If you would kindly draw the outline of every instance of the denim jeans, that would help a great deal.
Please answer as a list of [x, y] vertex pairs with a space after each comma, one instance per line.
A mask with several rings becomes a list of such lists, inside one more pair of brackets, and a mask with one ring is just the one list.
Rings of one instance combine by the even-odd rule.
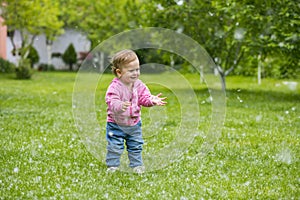
[[134, 126], [120, 126], [115, 123], [107, 122], [106, 131], [106, 138], [108, 142], [107, 148], [106, 163], [108, 167], [118, 167], [120, 164], [120, 157], [123, 152], [124, 148], [124, 142], [125, 140], [126, 147], [128, 154], [129, 162], [130, 160], [129, 167], [143, 166], [142, 155], [141, 155], [143, 142], [141, 127], [141, 122], [139, 122]]

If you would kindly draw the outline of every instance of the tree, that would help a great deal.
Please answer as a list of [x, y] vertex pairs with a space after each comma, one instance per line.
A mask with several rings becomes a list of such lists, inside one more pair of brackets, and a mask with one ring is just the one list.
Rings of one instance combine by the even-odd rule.
[[[246, 55], [245, 64], [250, 64], [246, 61], [257, 59], [257, 69], [258, 81], [260, 76], [266, 76], [269, 74], [274, 77], [295, 77], [297, 69], [299, 68], [299, 57], [299, 41], [299, 16], [300, 10], [295, 1], [290, 1], [286, 0], [282, 1], [277, 0], [273, 1], [265, 0], [267, 1], [255, 1], [243, 0], [244, 8], [242, 11], [246, 17], [243, 18], [242, 26], [247, 30], [247, 34], [245, 38], [246, 47]], [[270, 61], [275, 59], [277, 63], [272, 63], [271, 73], [266, 67], [263, 71], [263, 66], [266, 66]], [[278, 72], [276, 72], [275, 68], [278, 68]], [[288, 74], [283, 71], [288, 70]], [[275, 74], [280, 74], [279, 76]]]
[[[54, 0], [35, 0], [31, 1], [23, 0], [0, 0], [0, 5], [2, 5], [2, 15], [5, 20], [5, 23], [8, 27], [9, 36], [12, 42], [14, 51], [21, 56], [21, 60], [26, 59], [29, 53], [29, 48], [33, 43], [36, 36], [43, 33], [46, 35], [47, 40], [53, 40], [55, 36], [61, 34], [63, 31], [63, 22], [58, 19], [60, 13], [59, 6]], [[15, 31], [19, 31], [21, 35], [22, 39], [20, 46], [18, 46], [13, 39], [14, 33]]]
[[[60, 0], [61, 7], [63, 8], [64, 15], [62, 19], [68, 28], [69, 27], [74, 28], [86, 34], [87, 38], [91, 41], [91, 48], [93, 49], [103, 41], [108, 38], [118, 33], [137, 27], [139, 25], [135, 22], [138, 17], [136, 9], [134, 10], [139, 5], [139, 1], [129, 0], [100, 0], [102, 1], [94, 0], [87, 1], [85, 0], [73, 0], [71, 4], [66, 0]], [[107, 52], [94, 52], [93, 59], [94, 64], [100, 68], [100, 72], [104, 70], [104, 54]]]
[[63, 61], [67, 64], [69, 65], [69, 71], [73, 71], [73, 66], [77, 61], [77, 54], [73, 44], [71, 43], [67, 48], [62, 56]]
[[40, 58], [38, 53], [36, 49], [32, 46], [29, 46], [29, 51], [28, 58], [30, 61], [30, 65], [32, 69], [34, 66], [34, 64], [38, 63]]
[[225, 1], [219, 0], [207, 0], [203, 1], [195, 0], [176, 1], [156, 0], [149, 4], [144, 5], [146, 14], [143, 24], [149, 26], [156, 26], [168, 28], [185, 33], [197, 41], [205, 48], [214, 60], [225, 84], [225, 77], [238, 68], [247, 73], [252, 70], [253, 64], [257, 67], [260, 62], [263, 66], [269, 59], [281, 58], [281, 64], [288, 63], [288, 70], [299, 69], [299, 21], [299, 7], [295, 1], [290, 1], [286, 0], [282, 1], [277, 0], [273, 1], [268, 0], [262, 1], [254, 0], [244, 0], [240, 1], [234, 0], [229, 0]]

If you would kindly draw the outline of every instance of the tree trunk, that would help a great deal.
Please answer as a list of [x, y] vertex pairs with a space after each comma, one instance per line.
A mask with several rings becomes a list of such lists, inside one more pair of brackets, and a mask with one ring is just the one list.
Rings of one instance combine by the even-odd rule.
[[225, 92], [226, 88], [226, 76], [224, 74], [220, 74], [222, 83], [222, 88]]
[[51, 57], [52, 53], [52, 45], [51, 44], [47, 44], [47, 62], [48, 66], [52, 65], [52, 55]]
[[220, 75], [222, 83], [222, 88], [225, 92], [226, 88], [226, 74], [227, 76], [226, 72], [224, 73], [223, 69], [219, 66], [218, 65], [215, 69], [215, 75]]
[[260, 86], [261, 82], [261, 66], [262, 68], [261, 54], [259, 54], [258, 57], [258, 69], [257, 73], [258, 83]]
[[100, 68], [99, 66], [100, 70], [99, 68], [101, 74], [102, 73], [104, 72], [104, 53], [102, 52], [100, 52], [100, 56], [99, 61], [100, 63], [99, 64]]

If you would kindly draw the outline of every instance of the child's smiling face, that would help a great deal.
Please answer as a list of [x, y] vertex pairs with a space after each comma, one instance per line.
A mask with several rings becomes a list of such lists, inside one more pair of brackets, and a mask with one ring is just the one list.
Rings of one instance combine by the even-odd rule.
[[127, 64], [120, 69], [117, 70], [117, 75], [120, 80], [126, 85], [130, 85], [136, 81], [139, 78], [140, 74], [140, 67], [138, 58], [135, 59], [135, 60]]

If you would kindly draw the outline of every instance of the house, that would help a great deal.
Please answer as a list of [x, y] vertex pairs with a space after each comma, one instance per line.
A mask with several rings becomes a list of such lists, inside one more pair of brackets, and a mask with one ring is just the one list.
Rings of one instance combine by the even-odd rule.
[[[82, 52], [86, 52], [90, 51], [91, 43], [84, 34], [80, 33], [80, 32], [73, 29], [66, 29], [64, 33], [56, 38], [53, 42], [51, 52], [57, 54], [63, 54], [69, 45], [72, 43], [77, 53], [79, 58]], [[0, 57], [16, 64], [18, 60], [18, 55], [12, 55], [13, 46], [11, 41], [7, 35], [7, 27], [3, 25], [4, 20], [0, 17]], [[35, 66], [36, 69], [41, 64], [48, 64], [48, 51], [46, 43], [46, 39], [45, 35], [39, 35], [35, 37], [33, 45], [37, 51], [39, 55], [39, 62]], [[55, 68], [59, 70], [68, 69], [68, 66], [63, 62], [61, 58], [53, 57], [51, 62]], [[22, 43], [20, 32], [16, 31], [13, 39], [15, 44], [17, 48], [21, 46], [21, 41]]]
[[[72, 29], [66, 29], [64, 34], [63, 34], [59, 36], [53, 41], [52, 48], [52, 53], [58, 54], [57, 53], [63, 54], [67, 48], [71, 43], [73, 44], [79, 58], [81, 53], [90, 51], [91, 45], [91, 43], [84, 34]], [[38, 52], [40, 57], [40, 60], [38, 65], [42, 63], [46, 64], [47, 62], [48, 64], [48, 52], [46, 43], [46, 39], [45, 35], [40, 35], [36, 37], [33, 45]], [[55, 69], [68, 69], [68, 66], [63, 62], [61, 58], [52, 57], [52, 64], [54, 65]]]
[[0, 58], [6, 59], [7, 57], [6, 45], [7, 35], [7, 27], [4, 25], [3, 24], [4, 21], [2, 17], [0, 17]]

